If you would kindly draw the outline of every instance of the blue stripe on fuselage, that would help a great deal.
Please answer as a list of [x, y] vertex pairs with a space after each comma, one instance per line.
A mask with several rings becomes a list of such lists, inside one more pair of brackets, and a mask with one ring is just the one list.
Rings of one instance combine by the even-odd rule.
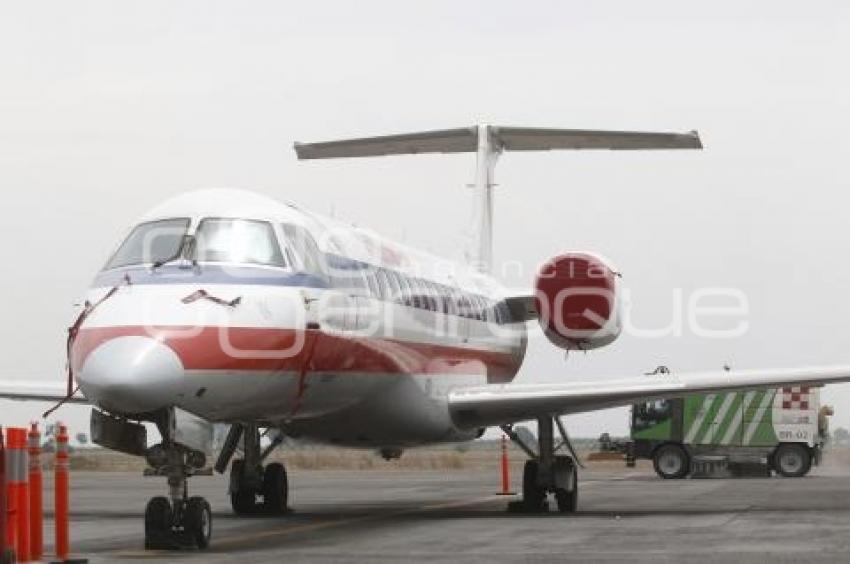
[[175, 264], [168, 264], [154, 270], [147, 266], [136, 266], [113, 269], [99, 273], [93, 282], [93, 287], [107, 287], [122, 283], [125, 275], [129, 276], [131, 284], [147, 285], [156, 284], [227, 284], [327, 288], [329, 284], [315, 276], [301, 272], [290, 272], [247, 265], [214, 265], [208, 264], [185, 268]]

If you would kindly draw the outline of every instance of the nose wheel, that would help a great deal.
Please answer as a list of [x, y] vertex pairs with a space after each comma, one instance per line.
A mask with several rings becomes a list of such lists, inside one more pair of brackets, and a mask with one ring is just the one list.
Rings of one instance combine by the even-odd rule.
[[180, 501], [174, 505], [165, 497], [160, 496], [152, 498], [148, 503], [145, 512], [145, 549], [169, 549], [192, 548], [204, 549], [209, 546], [212, 533], [212, 515], [210, 505], [203, 497], [195, 496]]
[[157, 423], [163, 438], [162, 443], [148, 449], [147, 458], [151, 467], [144, 472], [147, 476], [166, 476], [169, 488], [169, 497], [158, 496], [149, 500], [145, 509], [145, 537], [144, 544], [146, 549], [205, 549], [210, 546], [213, 519], [210, 504], [202, 496], [188, 496], [188, 478], [194, 475], [209, 473], [204, 470], [205, 458], [202, 453], [190, 450], [174, 442], [172, 414], [166, 414]]

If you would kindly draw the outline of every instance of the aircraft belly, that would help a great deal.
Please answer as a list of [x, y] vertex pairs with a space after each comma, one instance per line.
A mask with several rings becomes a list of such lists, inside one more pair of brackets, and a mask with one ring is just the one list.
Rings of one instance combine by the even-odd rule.
[[296, 408], [299, 385], [299, 372], [194, 370], [185, 372], [185, 393], [177, 398], [177, 404], [184, 409], [214, 421], [277, 419], [292, 412]]
[[311, 387], [311, 408], [319, 405], [321, 396], [333, 396], [336, 391], [348, 389], [348, 393], [339, 396], [357, 400], [346, 403], [336, 401], [333, 409], [325, 402], [326, 410], [320, 414], [313, 409], [307, 409], [286, 425], [294, 434], [333, 444], [364, 447], [387, 446], [413, 446], [419, 444], [473, 439], [477, 431], [459, 431], [454, 425], [447, 408], [446, 398], [448, 391], [455, 386], [480, 385], [486, 383], [486, 378], [481, 375], [444, 374], [374, 374], [346, 375], [328, 379]]

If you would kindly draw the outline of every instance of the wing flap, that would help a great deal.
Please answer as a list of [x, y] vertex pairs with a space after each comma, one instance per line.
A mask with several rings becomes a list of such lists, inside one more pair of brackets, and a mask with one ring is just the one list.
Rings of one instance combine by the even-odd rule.
[[456, 389], [449, 394], [449, 409], [456, 424], [465, 428], [494, 426], [532, 419], [545, 415], [564, 415], [632, 404], [636, 402], [678, 397], [695, 393], [733, 391], [795, 385], [807, 385], [811, 386], [850, 381], [850, 366], [835, 366], [768, 370], [722, 371], [675, 375], [655, 375], [635, 378], [550, 384], [510, 384], [482, 386]]

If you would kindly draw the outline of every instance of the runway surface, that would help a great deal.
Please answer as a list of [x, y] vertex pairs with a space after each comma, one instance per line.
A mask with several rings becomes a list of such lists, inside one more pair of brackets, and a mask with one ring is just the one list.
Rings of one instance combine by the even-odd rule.
[[[514, 515], [506, 512], [507, 498], [493, 495], [498, 483], [498, 474], [478, 471], [303, 471], [290, 474], [292, 515], [272, 518], [232, 516], [227, 499], [225, 477], [200, 477], [192, 480], [192, 494], [206, 496], [215, 511], [213, 545], [208, 551], [164, 552], [143, 550], [142, 515], [147, 498], [165, 493], [164, 480], [127, 473], [77, 472], [72, 478], [72, 537], [74, 552], [95, 562], [420, 562], [448, 561], [453, 562], [684, 562], [753, 562], [846, 561], [850, 556], [850, 472], [821, 468], [805, 479], [770, 478], [664, 481], [644, 471], [590, 470], [583, 472], [578, 514]], [[52, 527], [48, 519], [44, 538], [52, 539]]]

